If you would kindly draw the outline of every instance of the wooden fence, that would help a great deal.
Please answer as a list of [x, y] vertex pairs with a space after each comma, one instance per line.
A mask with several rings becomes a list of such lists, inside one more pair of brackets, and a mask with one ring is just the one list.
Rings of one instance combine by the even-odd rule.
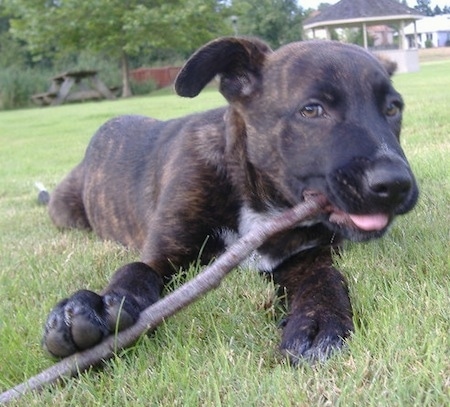
[[181, 68], [169, 66], [170, 67], [152, 68], [139, 68], [131, 71], [130, 74], [132, 79], [137, 82], [145, 82], [151, 80], [156, 84], [157, 88], [161, 88], [169, 86], [173, 84], [177, 75]]

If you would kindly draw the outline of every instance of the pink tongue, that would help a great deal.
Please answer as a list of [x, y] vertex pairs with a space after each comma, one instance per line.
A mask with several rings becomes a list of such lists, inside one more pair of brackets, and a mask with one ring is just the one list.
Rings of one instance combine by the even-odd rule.
[[380, 230], [387, 226], [389, 221], [389, 217], [384, 214], [362, 215], [355, 215], [349, 214], [350, 218], [357, 227], [363, 230], [368, 231]]

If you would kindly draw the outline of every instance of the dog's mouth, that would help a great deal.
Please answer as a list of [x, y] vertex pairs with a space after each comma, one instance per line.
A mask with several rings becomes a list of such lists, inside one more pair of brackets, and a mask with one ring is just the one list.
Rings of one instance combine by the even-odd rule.
[[[386, 213], [360, 214], [354, 214], [346, 212], [332, 204], [329, 199], [325, 197], [327, 203], [324, 208], [325, 218], [330, 224], [334, 225], [340, 229], [356, 232], [359, 232], [358, 235], [381, 235], [390, 223], [392, 216]], [[304, 192], [305, 199], [313, 195], [323, 195], [322, 193], [314, 191], [308, 190]]]
[[382, 231], [387, 227], [390, 221], [390, 216], [386, 214], [381, 213], [375, 214], [354, 214], [346, 213], [332, 206], [328, 209], [330, 210], [329, 222], [345, 227], [353, 229], [357, 229], [366, 232]]

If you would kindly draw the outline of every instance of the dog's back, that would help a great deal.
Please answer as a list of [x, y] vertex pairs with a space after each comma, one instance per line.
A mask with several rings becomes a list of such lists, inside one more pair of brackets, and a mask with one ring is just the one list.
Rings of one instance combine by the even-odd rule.
[[[83, 226], [91, 229], [102, 238], [116, 241], [128, 246], [142, 250], [148, 235], [156, 232], [148, 229], [152, 218], [158, 219], [156, 223], [162, 223], [161, 208], [182, 218], [185, 212], [191, 217], [198, 211], [197, 217], [213, 222], [217, 229], [235, 227], [237, 214], [231, 207], [236, 207], [224, 160], [225, 148], [225, 107], [164, 122], [141, 116], [120, 116], [109, 121], [100, 128], [91, 140], [82, 163], [73, 170], [51, 195], [50, 214], [55, 224], [61, 227]], [[220, 198], [214, 199], [211, 189], [217, 189]], [[168, 231], [174, 227], [174, 220], [165, 226]], [[206, 239], [210, 228], [201, 230]], [[207, 215], [208, 206], [214, 214]], [[67, 210], [72, 211], [68, 217]]]

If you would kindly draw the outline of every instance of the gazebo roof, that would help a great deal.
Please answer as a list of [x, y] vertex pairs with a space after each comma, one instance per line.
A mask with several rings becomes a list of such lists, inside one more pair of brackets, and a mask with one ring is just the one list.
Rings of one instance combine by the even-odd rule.
[[303, 25], [304, 29], [308, 29], [319, 28], [329, 26], [349, 26], [359, 24], [363, 22], [370, 23], [376, 23], [394, 21], [416, 20], [424, 17], [420, 12], [404, 5], [395, 0], [342, 0], [337, 3], [328, 7], [318, 14], [305, 20]]

